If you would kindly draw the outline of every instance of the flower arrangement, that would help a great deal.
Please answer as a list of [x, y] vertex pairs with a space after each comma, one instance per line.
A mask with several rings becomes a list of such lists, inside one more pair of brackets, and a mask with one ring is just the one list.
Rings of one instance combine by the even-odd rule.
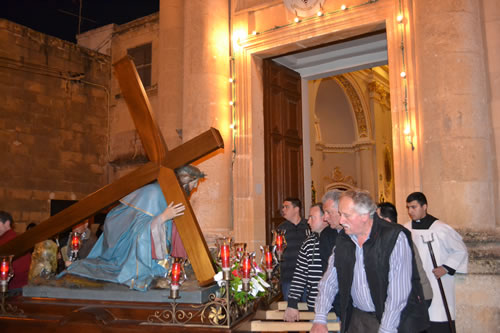
[[[239, 260], [234, 260], [231, 269], [232, 278], [229, 282], [230, 287], [230, 291], [239, 307], [243, 306], [248, 303], [248, 302], [259, 298], [265, 296], [270, 285], [264, 280], [266, 275], [254, 262], [253, 267], [255, 274], [250, 277], [249, 283], [250, 287], [248, 291], [245, 291], [243, 287], [243, 279]], [[225, 288], [222, 269], [218, 266], [218, 273], [214, 276], [214, 280], [218, 283], [219, 287]]]

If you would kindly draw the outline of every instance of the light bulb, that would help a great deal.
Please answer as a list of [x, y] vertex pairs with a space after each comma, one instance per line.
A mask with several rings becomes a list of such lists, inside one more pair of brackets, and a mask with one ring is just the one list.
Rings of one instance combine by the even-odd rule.
[[402, 16], [404, 15], [400, 14], [397, 16], [397, 22], [401, 23], [402, 22], [404, 17]]
[[346, 10], [347, 8], [345, 4], [341, 5], [341, 10]]
[[404, 132], [403, 132], [406, 136], [410, 135], [411, 132], [409, 124], [408, 123], [405, 127]]
[[295, 17], [294, 20], [296, 23], [300, 22], [300, 21], [299, 17]]
[[229, 105], [232, 106], [234, 105], [234, 101], [229, 101]]
[[232, 78], [230, 78], [228, 79], [229, 83], [233, 83], [234, 81], [234, 79]]
[[317, 12], [317, 16], [320, 17], [324, 14], [323, 13], [321, 10]]
[[253, 36], [257, 35], [257, 31], [254, 30], [252, 33], [252, 35], [255, 35]]
[[404, 71], [403, 70], [400, 74], [401, 78], [405, 78], [406, 76], [406, 72]]

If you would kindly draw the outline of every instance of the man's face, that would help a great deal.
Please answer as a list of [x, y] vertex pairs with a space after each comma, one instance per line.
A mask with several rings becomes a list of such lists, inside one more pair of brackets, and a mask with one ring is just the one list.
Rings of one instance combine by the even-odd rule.
[[335, 207], [335, 204], [333, 200], [329, 199], [324, 203], [323, 208], [325, 213], [323, 217], [325, 221], [329, 224], [330, 228], [334, 229], [338, 229], [337, 230], [342, 228], [340, 224], [340, 216], [338, 212], [338, 208]]
[[426, 216], [427, 204], [421, 205], [417, 202], [419, 201], [414, 200], [406, 204], [408, 212], [408, 214], [412, 220], [419, 220], [425, 217]]
[[4, 234], [6, 232], [11, 229], [10, 226], [10, 221], [5, 221], [7, 222], [0, 222], [0, 236]]
[[282, 215], [286, 220], [291, 221], [295, 219], [298, 214], [298, 207], [294, 207], [292, 203], [289, 201], [285, 201], [283, 202], [282, 211]]
[[310, 227], [313, 232], [319, 233], [328, 225], [324, 218], [321, 214], [321, 209], [317, 206], [313, 207], [311, 207], [309, 216], [308, 223]]
[[349, 235], [362, 235], [366, 234], [371, 226], [368, 225], [369, 215], [367, 214], [359, 214], [355, 211], [354, 207], [354, 203], [352, 199], [348, 197], [344, 197], [339, 200], [339, 205], [340, 223], [344, 229], [345, 233]]

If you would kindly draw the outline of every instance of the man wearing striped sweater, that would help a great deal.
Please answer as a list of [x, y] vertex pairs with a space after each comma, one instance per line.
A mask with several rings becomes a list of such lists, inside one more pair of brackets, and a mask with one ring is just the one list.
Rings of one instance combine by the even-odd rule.
[[314, 305], [318, 291], [317, 286], [323, 274], [322, 262], [320, 252], [320, 243], [319, 238], [320, 234], [329, 224], [324, 220], [324, 211], [321, 203], [317, 203], [311, 207], [308, 222], [312, 232], [306, 240], [302, 244], [299, 253], [288, 297], [288, 306], [285, 312], [284, 320], [290, 322], [299, 321], [299, 313], [297, 306], [304, 294], [307, 295], [307, 304], [310, 311], [314, 311]]

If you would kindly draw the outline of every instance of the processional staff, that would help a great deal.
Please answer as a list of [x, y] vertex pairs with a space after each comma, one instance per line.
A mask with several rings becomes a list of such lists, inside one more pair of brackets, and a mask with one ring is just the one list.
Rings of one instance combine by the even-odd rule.
[[[448, 304], [441, 279], [442, 278], [437, 278], [437, 280], [440, 292], [443, 302], [451, 333], [455, 333], [455, 329], [454, 329], [450, 312]], [[434, 269], [438, 268], [431, 242], [435, 241], [432, 233], [430, 235], [430, 240], [425, 240], [423, 235], [421, 235], [422, 239], [423, 242], [427, 244], [430, 254]]]

